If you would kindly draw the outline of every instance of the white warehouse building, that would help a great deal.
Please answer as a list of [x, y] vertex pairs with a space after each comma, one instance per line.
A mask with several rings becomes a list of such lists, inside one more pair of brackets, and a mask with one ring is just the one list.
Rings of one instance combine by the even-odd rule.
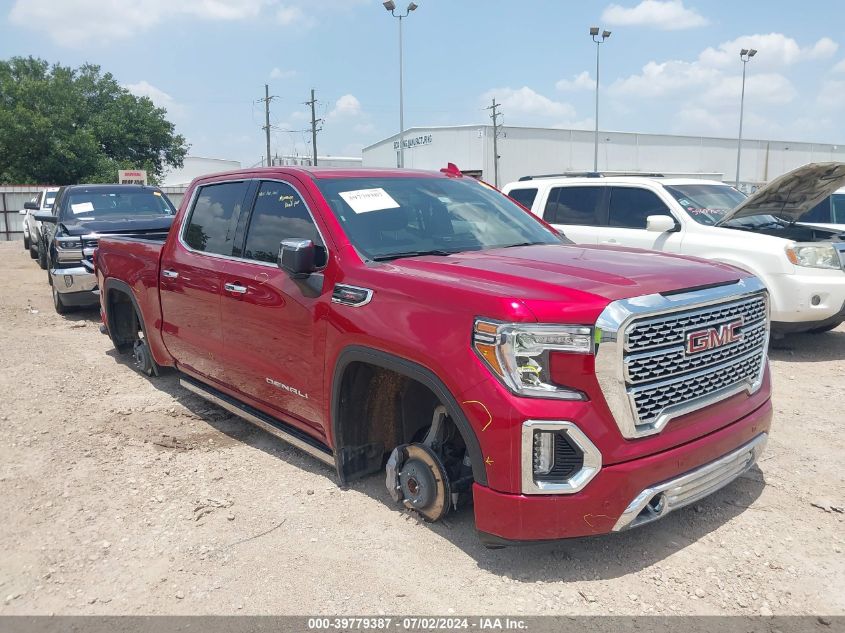
[[[599, 131], [598, 170], [605, 172], [655, 173], [700, 177], [735, 182], [737, 139], [708, 137]], [[524, 176], [575, 171], [592, 171], [594, 158], [594, 131], [504, 126], [499, 129], [498, 145], [500, 186]], [[406, 168], [437, 170], [453, 162], [464, 172], [494, 183], [493, 128], [490, 124], [407, 129], [404, 135], [404, 162]], [[845, 145], [748, 139], [743, 141], [740, 174], [741, 188], [750, 191], [777, 176], [809, 162], [845, 161]], [[363, 167], [394, 167], [398, 165], [399, 134], [363, 148]]]

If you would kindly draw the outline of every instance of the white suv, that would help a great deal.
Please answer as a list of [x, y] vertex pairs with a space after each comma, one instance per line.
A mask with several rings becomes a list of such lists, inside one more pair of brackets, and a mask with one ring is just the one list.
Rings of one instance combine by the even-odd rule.
[[845, 233], [797, 222], [800, 217], [845, 183], [845, 163], [825, 163], [805, 166], [778, 178], [748, 198], [729, 185], [715, 181], [653, 176], [555, 176], [529, 177], [505, 186], [502, 191], [560, 230], [575, 243], [634, 247], [700, 257], [730, 264], [753, 273], [765, 283], [770, 293], [773, 333], [829, 331], [845, 321]]
[[51, 211], [59, 187], [50, 187], [44, 189], [29, 202], [25, 203], [25, 207], [20, 213], [25, 214], [24, 223], [24, 248], [28, 249], [32, 258], [37, 259], [41, 268], [46, 269], [46, 252], [41, 253], [41, 233], [42, 223], [34, 218], [34, 214], [40, 211]]

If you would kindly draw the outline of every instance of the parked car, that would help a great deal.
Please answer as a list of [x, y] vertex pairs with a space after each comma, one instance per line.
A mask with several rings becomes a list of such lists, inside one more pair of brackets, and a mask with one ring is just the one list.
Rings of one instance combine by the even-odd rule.
[[46, 269], [46, 253], [42, 254], [39, 249], [41, 241], [41, 222], [35, 219], [35, 213], [51, 210], [59, 187], [49, 187], [43, 189], [34, 197], [30, 201], [25, 203], [25, 208], [19, 212], [25, 216], [23, 224], [24, 240], [24, 248], [28, 250], [32, 259], [37, 259], [42, 269]]
[[289, 168], [243, 170], [199, 178], [191, 184], [167, 238], [101, 237], [95, 259], [103, 323], [117, 350], [131, 352], [140, 371], [153, 376], [167, 366], [179, 371], [182, 385], [331, 465], [342, 482], [381, 472], [391, 498], [433, 522], [472, 497], [477, 528], [486, 544], [600, 534], [645, 524], [721, 488], [754, 464], [766, 440], [772, 412], [766, 354], [769, 333], [767, 294], [761, 281], [733, 266], [629, 248], [575, 245], [493, 188], [448, 168], [442, 173], [381, 169]]
[[503, 191], [563, 232], [576, 243], [621, 245], [701, 257], [733, 265], [750, 272], [764, 282], [770, 292], [772, 327], [776, 336], [792, 332], [822, 333], [836, 327], [845, 320], [845, 236], [839, 231], [799, 224], [800, 218], [845, 181], [845, 163], [811, 164], [777, 178], [748, 198], [729, 185], [717, 181], [651, 176], [576, 176], [529, 177], [503, 187]]
[[823, 200], [800, 218], [801, 223], [806, 223], [838, 231], [845, 232], [845, 188], [841, 188]]
[[55, 308], [58, 313], [64, 313], [74, 307], [98, 305], [98, 294], [96, 279], [91, 269], [84, 264], [91, 261], [101, 235], [116, 234], [133, 236], [144, 235], [165, 235], [174, 219], [175, 209], [167, 197], [156, 187], [129, 185], [74, 185], [63, 187], [59, 190], [52, 210], [36, 213], [35, 218], [43, 223], [39, 251], [46, 254], [48, 273]]

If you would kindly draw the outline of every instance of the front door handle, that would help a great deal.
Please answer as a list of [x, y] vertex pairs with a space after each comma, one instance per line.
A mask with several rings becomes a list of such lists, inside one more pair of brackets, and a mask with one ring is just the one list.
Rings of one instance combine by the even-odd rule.
[[240, 294], [245, 294], [247, 291], [247, 287], [236, 283], [224, 283], [224, 289], [230, 292]]
[[178, 278], [179, 274], [178, 272], [171, 270], [167, 269], [163, 269], [162, 272], [162, 276], [166, 278], [170, 278], [173, 279]]

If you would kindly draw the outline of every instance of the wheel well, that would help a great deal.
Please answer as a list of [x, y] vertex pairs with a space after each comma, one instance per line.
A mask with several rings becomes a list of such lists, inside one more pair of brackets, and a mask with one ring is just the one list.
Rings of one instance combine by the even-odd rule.
[[131, 348], [138, 335], [143, 329], [134, 304], [130, 295], [120, 289], [109, 289], [107, 297], [107, 307], [108, 329], [113, 343], [118, 351], [125, 351]]
[[[433, 412], [441, 400], [427, 385], [409, 376], [385, 367], [362, 361], [354, 361], [345, 366], [337, 392], [335, 416], [335, 444], [339, 474], [343, 482], [380, 471], [386, 458], [396, 446], [414, 441], [420, 441], [431, 424]], [[465, 448], [466, 444], [460, 431], [450, 418], [453, 434]]]

